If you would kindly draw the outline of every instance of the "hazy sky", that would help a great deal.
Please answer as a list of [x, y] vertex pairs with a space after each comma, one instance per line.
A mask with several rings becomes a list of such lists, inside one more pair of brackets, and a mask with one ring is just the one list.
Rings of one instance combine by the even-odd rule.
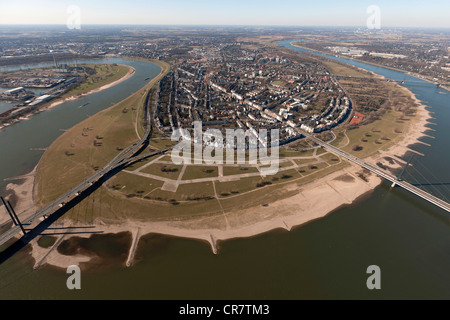
[[159, 24], [254, 25], [339, 26], [365, 26], [369, 15], [366, 10], [371, 5], [377, 5], [380, 9], [381, 27], [399, 26], [410, 27], [450, 27], [450, 0], [409, 1], [403, 0], [382, 0], [362, 1], [314, 0], [305, 1], [301, 0], [225, 0], [221, 1], [211, 0], [130, 0], [126, 1], [106, 0], [0, 0], [0, 24], [66, 24], [71, 13], [67, 11], [70, 6], [74, 5], [80, 8], [81, 27], [84, 24]]

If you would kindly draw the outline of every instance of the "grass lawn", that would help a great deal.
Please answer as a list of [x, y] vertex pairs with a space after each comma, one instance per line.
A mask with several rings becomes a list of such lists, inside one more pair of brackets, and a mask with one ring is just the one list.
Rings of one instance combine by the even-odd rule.
[[228, 166], [224, 165], [223, 168], [223, 175], [226, 176], [240, 174], [252, 173], [256, 173], [260, 171], [255, 167], [253, 166], [246, 166], [242, 165], [238, 166]]
[[281, 171], [274, 175], [266, 176], [266, 180], [267, 179], [273, 184], [281, 183], [289, 181], [300, 178], [301, 176], [296, 169], [290, 169], [289, 170]]
[[308, 175], [309, 174], [319, 172], [320, 170], [325, 168], [329, 166], [330, 165], [324, 162], [320, 162], [322, 163], [316, 163], [299, 168], [298, 171], [300, 173], [304, 176]]
[[183, 167], [182, 165], [167, 164], [159, 163], [154, 163], [150, 165], [141, 170], [142, 173], [147, 173], [155, 175], [174, 180], [177, 180], [180, 174]]
[[230, 195], [247, 192], [248, 191], [254, 190], [256, 186], [262, 179], [261, 177], [249, 177], [247, 178], [243, 178], [237, 181], [219, 182], [215, 182], [215, 186], [218, 197], [226, 197]]
[[94, 70], [94, 74], [88, 76], [86, 80], [77, 87], [65, 94], [68, 96], [83, 94], [88, 92], [99, 88], [105, 85], [113, 82], [118, 80], [123, 77], [128, 73], [131, 68], [125, 65], [109, 64], [83, 64], [79, 66], [89, 67]]
[[314, 152], [314, 149], [309, 149], [297, 151], [284, 148], [280, 148], [279, 153], [280, 157], [301, 157], [312, 156]]
[[131, 171], [133, 171], [144, 166], [145, 165], [161, 156], [162, 155], [158, 154], [151, 157], [149, 157], [134, 163], [126, 167], [126, 170]]
[[128, 197], [143, 197], [154, 190], [156, 188], [162, 188], [163, 182], [158, 180], [140, 176], [125, 172], [120, 172], [108, 181], [105, 186], [115, 191], [119, 191]]
[[[396, 112], [391, 110], [386, 113], [381, 119], [369, 124], [346, 132], [350, 140], [350, 142], [343, 150], [360, 157], [366, 157], [374, 154], [378, 150], [382, 148], [385, 149], [393, 145], [397, 140], [403, 136], [403, 133], [406, 129], [412, 118], [403, 117], [402, 123], [398, 121], [400, 115]], [[357, 151], [353, 150], [355, 145], [361, 146], [361, 149]]]
[[307, 159], [294, 159], [293, 161], [298, 165], [303, 165], [313, 163], [317, 161], [317, 159], [315, 158], [309, 158]]
[[198, 179], [201, 178], [218, 177], [218, 170], [217, 166], [209, 166], [201, 165], [197, 166], [193, 165], [187, 165], [186, 169], [182, 178], [184, 180]]
[[326, 162], [331, 165], [338, 163], [340, 160], [340, 158], [336, 155], [332, 153], [327, 153], [320, 156], [320, 158]]
[[161, 201], [172, 203], [174, 201], [181, 201], [194, 200], [198, 201], [203, 200], [203, 201], [208, 200], [214, 196], [214, 191], [212, 182], [203, 182], [199, 183], [180, 184], [176, 192], [167, 191], [158, 189], [151, 193], [149, 196], [151, 199]]

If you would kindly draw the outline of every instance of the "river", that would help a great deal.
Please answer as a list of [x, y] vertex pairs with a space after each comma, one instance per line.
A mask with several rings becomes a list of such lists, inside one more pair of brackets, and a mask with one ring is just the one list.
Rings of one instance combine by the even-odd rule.
[[[70, 291], [66, 287], [67, 275], [64, 270], [46, 266], [34, 271], [26, 248], [0, 266], [0, 298], [33, 299], [248, 299], [335, 299], [450, 298], [450, 222], [447, 213], [400, 189], [389, 190], [389, 183], [383, 183], [371, 193], [364, 196], [352, 205], [340, 208], [325, 217], [295, 228], [291, 231], [275, 230], [258, 236], [219, 242], [219, 255], [212, 254], [208, 242], [153, 234], [142, 237], [137, 251], [135, 264], [127, 269], [122, 264], [131, 238], [129, 234], [100, 236], [85, 245], [93, 252], [107, 251], [108, 266], [82, 272], [82, 289]], [[51, 111], [42, 113], [25, 122], [21, 122], [0, 132], [1, 151], [10, 160], [1, 159], [0, 181], [7, 177], [25, 173], [37, 163], [43, 152], [27, 150], [31, 147], [46, 147], [61, 133], [58, 129], [71, 127], [76, 122], [117, 101], [115, 92], [123, 91], [125, 97], [143, 68], [140, 64], [135, 76], [111, 90], [98, 95], [101, 106], [93, 105], [94, 96], [85, 97], [91, 103], [83, 113], [76, 109], [85, 102], [81, 100], [63, 104]], [[405, 82], [406, 86], [431, 108], [435, 118], [428, 133], [436, 138], [422, 138], [432, 146], [418, 145], [411, 147], [426, 155], [419, 159], [423, 169], [417, 179], [439, 185], [429, 185], [430, 192], [441, 193], [449, 199], [450, 173], [447, 168], [450, 154], [448, 146], [450, 111], [448, 103], [448, 92], [425, 82], [419, 84]], [[417, 80], [402, 73], [349, 60], [345, 61], [393, 79]], [[381, 290], [368, 290], [366, 286], [368, 265], [378, 265], [381, 270]], [[282, 46], [290, 47], [289, 42], [279, 42]], [[405, 175], [405, 180], [415, 178]], [[71, 115], [76, 112], [76, 120]]]
[[[31, 151], [30, 148], [43, 148], [47, 147], [66, 130], [90, 116], [124, 99], [141, 88], [147, 83], [146, 78], [154, 78], [161, 70], [159, 66], [141, 61], [135, 61], [118, 58], [93, 59], [81, 61], [87, 63], [98, 62], [127, 64], [135, 68], [136, 72], [132, 77], [111, 88], [85, 96], [73, 101], [66, 102], [50, 110], [34, 115], [28, 120], [19, 122], [0, 130], [0, 146], [2, 146], [2, 156], [0, 160], [0, 191], [7, 185], [3, 180], [9, 177], [21, 175], [32, 170], [41, 158], [43, 151]], [[40, 63], [27, 66], [21, 66], [21, 69], [48, 66], [52, 63]], [[0, 68], [0, 72], [14, 69], [12, 66]]]

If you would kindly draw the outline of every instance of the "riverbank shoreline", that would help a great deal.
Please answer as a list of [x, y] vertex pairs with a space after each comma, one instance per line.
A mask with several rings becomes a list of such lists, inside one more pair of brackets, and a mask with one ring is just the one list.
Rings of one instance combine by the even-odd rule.
[[[392, 67], [365, 61], [357, 59], [334, 54], [335, 55], [343, 59], [346, 59], [366, 64], [382, 68], [388, 69], [406, 74], [420, 79], [433, 84], [436, 82], [431, 79], [427, 78], [427, 77], [420, 74], [405, 70], [403, 70]], [[315, 51], [319, 53], [330, 55], [334, 55], [332, 53], [326, 52], [321, 51], [293, 44], [299, 40], [297, 40], [290, 42], [291, 43], [289, 44], [295, 47], [307, 50]], [[450, 87], [443, 85], [439, 86], [448, 91], [450, 91]]]
[[[36, 209], [33, 198], [33, 189], [34, 185], [37, 166], [30, 172], [26, 174], [16, 177], [6, 179], [11, 182], [7, 184], [5, 190], [6, 194], [5, 196], [11, 203], [20, 220], [22, 220], [32, 214]], [[5, 210], [4, 206], [0, 206], [0, 225], [10, 220], [9, 216]]]

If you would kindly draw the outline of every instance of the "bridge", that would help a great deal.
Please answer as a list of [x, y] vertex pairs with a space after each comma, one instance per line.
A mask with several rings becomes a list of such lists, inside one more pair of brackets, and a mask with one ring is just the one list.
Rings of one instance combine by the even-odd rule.
[[450, 204], [439, 198], [407, 182], [400, 179], [402, 173], [397, 177], [373, 165], [368, 163], [361, 159], [338, 148], [318, 138], [311, 134], [302, 131], [301, 134], [310, 139], [327, 150], [356, 164], [385, 179], [392, 182], [392, 186], [399, 186], [407, 190], [425, 200], [435, 205], [448, 212], [450, 212]]
[[150, 89], [144, 102], [144, 109], [145, 115], [144, 126], [146, 130], [141, 140], [132, 144], [124, 149], [102, 168], [76, 186], [63, 194], [27, 218], [20, 222], [11, 205], [2, 200], [6, 209], [10, 215], [14, 223], [13, 227], [4, 233], [0, 235], [0, 246], [4, 244], [21, 232], [26, 237], [26, 231], [23, 226], [31, 224], [41, 218], [46, 218], [85, 195], [86, 192], [94, 186], [101, 184], [103, 180], [121, 170], [128, 165], [154, 155], [166, 153], [169, 149], [165, 149], [153, 152], [138, 155], [148, 144], [152, 130], [152, 108], [149, 106], [150, 102]]
[[[440, 83], [436, 81], [426, 80], [427, 79], [419, 80], [411, 80], [403, 79], [405, 80], [393, 79], [385, 78], [384, 81], [391, 82], [396, 82], [400, 84], [404, 84], [405, 82], [412, 83], [416, 83], [421, 84], [429, 82], [437, 86], [438, 86], [442, 85]], [[371, 79], [367, 77], [347, 76], [336, 76], [336, 79], [341, 79], [360, 80], [364, 80]]]

